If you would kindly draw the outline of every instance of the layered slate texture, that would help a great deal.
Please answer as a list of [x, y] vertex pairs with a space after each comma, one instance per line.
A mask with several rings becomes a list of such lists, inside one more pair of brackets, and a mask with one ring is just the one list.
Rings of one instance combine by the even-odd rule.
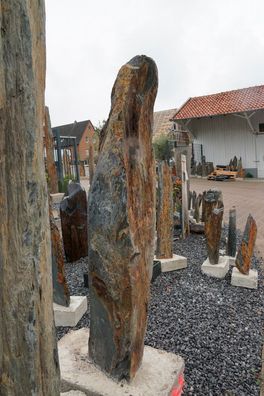
[[87, 198], [85, 190], [79, 183], [71, 182], [68, 186], [67, 196], [61, 201], [60, 208], [60, 212], [64, 250], [67, 261], [72, 262], [88, 255], [88, 247], [87, 224]]
[[207, 244], [208, 256], [210, 264], [218, 264], [219, 260], [219, 252], [221, 235], [223, 214], [224, 210], [222, 199], [222, 195], [221, 191], [217, 190], [208, 190], [204, 197], [204, 201], [205, 209], [204, 207], [205, 225], [205, 232]]
[[53, 301], [58, 304], [67, 307], [70, 305], [70, 295], [64, 272], [64, 260], [63, 247], [61, 238], [59, 230], [56, 224], [52, 213], [51, 206], [50, 207], [49, 215], [50, 217], [51, 241], [52, 265], [53, 292]]
[[93, 181], [89, 194], [89, 226], [88, 230], [89, 240], [89, 280], [91, 303], [91, 317], [89, 347], [90, 358], [104, 371], [119, 380], [123, 378], [129, 379], [133, 378], [142, 361], [149, 295], [150, 278], [153, 264], [155, 219], [155, 172], [152, 142], [153, 108], [158, 85], [157, 69], [153, 60], [145, 56], [136, 56], [120, 69], [112, 91], [110, 115], [102, 133], [100, 145], [100, 153]]
[[156, 255], [157, 259], [167, 259], [173, 257], [173, 207], [172, 184], [172, 179], [171, 170], [167, 162], [163, 161], [158, 165], [158, 180], [157, 203], [157, 248]]
[[243, 235], [241, 244], [238, 250], [238, 251], [235, 263], [237, 268], [241, 273], [246, 275], [250, 273], [249, 272], [251, 264], [251, 260], [254, 250], [255, 243], [257, 234], [257, 227], [256, 223], [254, 219], [250, 214], [247, 219], [247, 221]]
[[43, 150], [44, 92], [45, 84], [45, 16], [43, 0], [1, 0], [0, 5], [0, 138], [0, 396], [30, 395], [45, 396], [60, 396], [59, 366], [53, 320], [50, 236], [46, 177], [44, 169]]

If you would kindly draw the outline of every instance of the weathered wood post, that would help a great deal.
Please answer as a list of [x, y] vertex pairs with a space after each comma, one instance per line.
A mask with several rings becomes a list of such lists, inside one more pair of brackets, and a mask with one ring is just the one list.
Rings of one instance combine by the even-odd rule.
[[165, 259], [173, 257], [173, 205], [172, 182], [172, 178], [170, 166], [163, 160], [158, 166], [158, 181], [157, 204], [157, 240], [156, 259]]
[[150, 275], [153, 262], [155, 222], [155, 172], [152, 140], [153, 108], [158, 85], [157, 69], [153, 60], [145, 56], [136, 56], [120, 69], [112, 91], [110, 116], [102, 132], [99, 158], [89, 196], [89, 226], [88, 230], [89, 240], [89, 275], [91, 318], [90, 328], [89, 351], [90, 358], [103, 370], [118, 379], [133, 378], [142, 361], [149, 295]]
[[45, 107], [45, 120], [44, 124], [45, 144], [46, 151], [47, 171], [49, 179], [48, 184], [50, 189], [50, 193], [58, 193], [58, 180], [56, 167], [54, 157], [54, 140], [52, 132], [50, 118], [49, 111], [48, 107]]
[[1, 0], [0, 37], [0, 204], [0, 359], [0, 395], [23, 395], [56, 396], [60, 395], [59, 366], [53, 317], [50, 230], [48, 210], [47, 187], [44, 168], [43, 149], [44, 96], [45, 80], [45, 22], [44, 1], [22, 0]]
[[181, 169], [182, 189], [182, 236], [184, 239], [190, 234], [189, 221], [188, 200], [188, 176], [186, 162], [186, 156], [182, 154], [181, 157]]

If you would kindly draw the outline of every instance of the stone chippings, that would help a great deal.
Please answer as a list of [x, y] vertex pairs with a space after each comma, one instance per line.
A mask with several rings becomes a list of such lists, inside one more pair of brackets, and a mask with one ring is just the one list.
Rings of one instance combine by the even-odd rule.
[[[185, 379], [186, 383], [184, 395], [241, 396], [258, 396], [260, 391], [260, 383], [262, 336], [264, 321], [263, 299], [264, 295], [263, 274], [260, 261], [253, 257], [252, 268], [259, 270], [259, 290], [250, 290], [231, 286], [231, 269], [224, 280], [210, 278], [201, 273], [201, 265], [207, 256], [205, 240], [204, 236], [192, 235], [184, 241], [174, 241], [174, 251], [187, 257], [188, 261], [188, 268], [180, 271], [165, 273], [161, 274], [151, 286], [151, 297], [149, 309], [148, 327], [145, 342], [148, 345], [178, 354], [185, 359]], [[83, 273], [87, 268], [87, 258], [80, 260], [74, 264], [66, 264], [65, 269], [71, 294], [85, 295], [90, 292], [83, 287]], [[77, 325], [76, 329], [89, 325], [89, 297], [87, 313]], [[71, 328], [57, 328], [58, 339], [62, 337]], [[223, 239], [219, 248], [224, 249]], [[241, 235], [238, 239], [238, 245], [241, 239]]]

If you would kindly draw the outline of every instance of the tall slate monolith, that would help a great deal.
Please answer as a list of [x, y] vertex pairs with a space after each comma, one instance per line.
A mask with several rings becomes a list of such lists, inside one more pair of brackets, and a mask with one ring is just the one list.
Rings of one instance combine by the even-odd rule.
[[46, 163], [48, 178], [48, 184], [50, 191], [50, 193], [58, 193], [58, 180], [57, 173], [54, 156], [54, 141], [51, 126], [49, 111], [48, 107], [45, 107], [44, 128], [45, 150], [46, 148]]
[[61, 202], [60, 205], [60, 212], [62, 232], [64, 250], [67, 261], [72, 262], [88, 255], [87, 215], [87, 197], [85, 189], [78, 182], [71, 182], [68, 186], [67, 194]]
[[222, 199], [222, 195], [221, 191], [217, 190], [210, 190], [206, 192], [204, 197], [205, 211], [204, 213], [205, 217], [205, 233], [207, 245], [208, 255], [209, 260], [210, 264], [218, 264], [219, 260], [219, 252], [221, 235], [223, 214], [224, 210]]
[[152, 269], [154, 250], [155, 216], [155, 169], [152, 142], [153, 108], [158, 85], [157, 69], [153, 60], [145, 56], [136, 56], [120, 69], [112, 91], [111, 102], [111, 109], [108, 120], [102, 132], [98, 162], [89, 194], [89, 229], [89, 278], [91, 315], [89, 349], [89, 354], [94, 363], [111, 376], [119, 380], [123, 378], [132, 379], [140, 365], [142, 360], [148, 308], [150, 277]]
[[241, 244], [238, 250], [236, 259], [235, 263], [238, 270], [242, 273], [246, 275], [248, 274], [250, 269], [251, 263], [251, 259], [253, 255], [254, 249], [257, 233], [257, 227], [256, 222], [253, 217], [250, 215], [248, 217], [243, 235]]
[[157, 202], [157, 240], [156, 259], [165, 259], [173, 257], [173, 203], [172, 182], [172, 178], [170, 166], [163, 160], [158, 166], [158, 179]]
[[19, 395], [56, 396], [60, 395], [59, 366], [53, 317], [50, 231], [48, 210], [47, 187], [44, 168], [43, 151], [44, 92], [45, 86], [45, 16], [43, 0], [1, 0], [0, 37], [0, 220], [0, 394], [4, 396]]
[[234, 257], [236, 256], [236, 241], [237, 237], [236, 232], [236, 210], [234, 206], [233, 208], [229, 210], [229, 218], [228, 237], [227, 241], [226, 252], [227, 256]]

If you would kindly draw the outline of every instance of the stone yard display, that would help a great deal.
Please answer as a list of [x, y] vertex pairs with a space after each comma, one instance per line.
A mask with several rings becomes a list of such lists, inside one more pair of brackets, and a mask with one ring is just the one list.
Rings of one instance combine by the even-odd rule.
[[0, 395], [11, 395], [59, 396], [60, 392], [59, 366], [52, 307], [52, 285], [49, 223], [47, 189], [43, 157], [43, 134], [45, 71], [45, 22], [44, 1], [22, 0], [11, 1], [1, 0], [0, 69], [0, 157], [1, 161], [0, 172], [0, 217], [1, 221], [0, 246]]
[[157, 240], [156, 257], [161, 263], [161, 271], [164, 272], [186, 268], [187, 264], [187, 258], [173, 254], [173, 202], [172, 181], [172, 177], [170, 167], [164, 160], [158, 166], [158, 182], [157, 205]]
[[89, 345], [89, 355], [93, 362], [112, 377], [120, 380], [124, 378], [129, 380], [134, 377], [142, 361], [149, 295], [149, 290], [154, 248], [155, 210], [155, 195], [154, 158], [152, 148], [152, 135], [153, 107], [157, 91], [158, 79], [156, 65], [151, 59], [144, 56], [137, 56], [120, 69], [112, 91], [110, 115], [102, 132], [98, 162], [89, 194], [89, 279], [91, 319]]
[[204, 206], [205, 228], [206, 243], [207, 243], [208, 258], [206, 260], [202, 265], [202, 272], [208, 275], [219, 278], [224, 278], [229, 269], [229, 260], [226, 256], [222, 257], [219, 257], [220, 240], [221, 238], [222, 224], [224, 208], [221, 191], [217, 190], [208, 190], [204, 197]]
[[71, 182], [68, 186], [67, 197], [66, 195], [60, 204], [60, 212], [64, 249], [66, 258], [68, 262], [72, 262], [88, 255], [88, 245], [87, 222], [87, 197], [84, 189], [78, 182]]
[[231, 285], [245, 287], [255, 289], [257, 288], [258, 276], [257, 271], [250, 269], [252, 256], [253, 256], [254, 249], [257, 233], [257, 226], [255, 221], [253, 217], [249, 214], [243, 235], [241, 244], [238, 250], [235, 262], [236, 268], [233, 268], [231, 281]]

